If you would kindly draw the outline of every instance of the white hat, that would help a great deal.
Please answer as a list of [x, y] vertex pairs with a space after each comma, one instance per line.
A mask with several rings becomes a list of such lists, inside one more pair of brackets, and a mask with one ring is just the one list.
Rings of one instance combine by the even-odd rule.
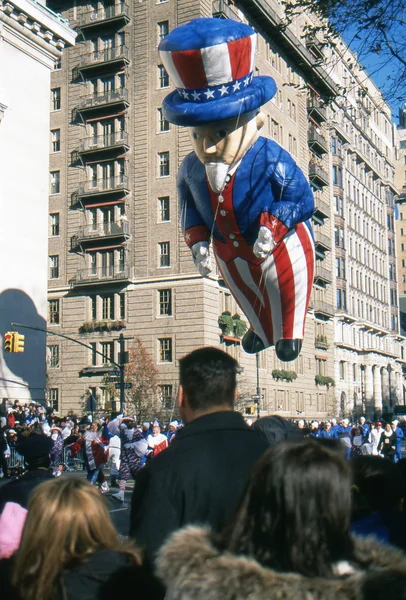
[[396, 425], [398, 425], [399, 421], [396, 419], [395, 419], [391, 422], [394, 423]]
[[178, 427], [178, 423], [175, 419], [175, 421], [170, 422], [169, 426], [172, 426], [176, 428]]
[[337, 422], [336, 418], [332, 418], [330, 422], [335, 425]]
[[342, 423], [346, 423], [347, 425], [349, 424], [349, 420], [347, 418], [343, 418], [342, 421]]
[[149, 422], [145, 422], [144, 421], [143, 426], [149, 428], [150, 427], [150, 423]]
[[317, 428], [319, 427], [319, 423], [317, 421], [313, 421], [311, 425], [311, 427]]

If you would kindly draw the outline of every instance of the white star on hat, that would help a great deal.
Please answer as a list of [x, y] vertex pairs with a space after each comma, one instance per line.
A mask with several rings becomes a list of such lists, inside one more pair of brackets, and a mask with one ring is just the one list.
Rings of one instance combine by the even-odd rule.
[[198, 91], [194, 90], [192, 95], [194, 100], [196, 101], [200, 99], [200, 95], [202, 94], [198, 93], [196, 92]]
[[209, 89], [203, 94], [205, 94], [207, 99], [212, 98], [214, 98], [214, 91], [213, 91]]
[[182, 96], [183, 94], [183, 97], [186, 101], [189, 97], [189, 94], [184, 90]]
[[238, 90], [240, 90], [241, 83], [243, 82], [240, 81], [236, 81], [234, 85], [233, 86], [233, 90], [234, 92]]
[[221, 94], [221, 96], [223, 96], [227, 94], [228, 94], [228, 87], [227, 87], [223, 85], [219, 90], [219, 91]]
[[190, 241], [191, 236], [189, 235], [191, 234], [187, 233], [186, 236], [185, 235], [187, 241]]
[[244, 86], [247, 87], [250, 82], [250, 77], [247, 77], [244, 81]]

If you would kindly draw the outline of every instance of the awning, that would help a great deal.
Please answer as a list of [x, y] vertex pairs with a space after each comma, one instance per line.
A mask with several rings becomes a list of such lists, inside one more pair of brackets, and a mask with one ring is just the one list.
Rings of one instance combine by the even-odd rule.
[[120, 204], [124, 204], [126, 201], [126, 199], [122, 199], [115, 201], [111, 201], [94, 204], [90, 204], [86, 205], [86, 208], [95, 208], [112, 205]]
[[108, 119], [112, 119], [126, 114], [127, 113], [126, 109], [125, 111], [121, 111], [121, 112], [110, 115], [99, 117], [92, 118], [90, 119], [86, 119], [86, 123], [90, 123], [91, 122], [104, 120]]
[[103, 250], [118, 249], [124, 247], [124, 244], [118, 244], [120, 245], [105, 246], [99, 247], [87, 248], [86, 247], [85, 252], [94, 252]]

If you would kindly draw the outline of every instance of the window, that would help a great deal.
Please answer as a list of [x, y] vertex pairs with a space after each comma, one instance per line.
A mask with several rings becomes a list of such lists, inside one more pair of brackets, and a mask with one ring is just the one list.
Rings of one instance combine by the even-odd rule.
[[160, 197], [158, 198], [159, 210], [159, 217], [161, 222], [166, 222], [170, 221], [170, 200], [169, 196], [163, 196], [165, 197]]
[[54, 70], [60, 70], [62, 67], [62, 62], [61, 58], [59, 58], [54, 61]]
[[56, 130], [51, 130], [51, 134], [52, 152], [60, 152], [60, 129], [54, 129]]
[[59, 194], [60, 192], [60, 171], [52, 171], [54, 172], [50, 172], [50, 193], [53, 194]]
[[59, 410], [59, 390], [56, 388], [49, 388], [48, 391], [48, 398], [49, 406], [54, 410], [58, 412]]
[[172, 289], [165, 289], [163, 290], [158, 290], [159, 298], [159, 315], [166, 316], [172, 316]]
[[106, 295], [102, 295], [102, 320], [114, 320], [115, 315], [114, 308], [114, 294], [110, 294]]
[[169, 150], [168, 151], [162, 152], [158, 153], [158, 159], [159, 177], [166, 177], [170, 175]]
[[55, 111], [61, 109], [61, 90], [58, 86], [58, 88], [55, 88], [51, 89], [51, 110]]
[[343, 289], [337, 289], [336, 294], [336, 306], [341, 309], [346, 310], [346, 291]]
[[334, 165], [333, 168], [333, 184], [338, 185], [342, 187], [343, 185], [342, 168], [338, 166]]
[[[343, 217], [344, 215], [344, 207], [343, 198], [340, 196], [336, 195], [334, 196], [335, 210], [336, 214], [337, 214]], [[351, 227], [351, 222], [350, 225]]]
[[170, 267], [170, 242], [161, 242], [163, 243], [159, 243], [159, 266], [162, 267]]
[[159, 385], [160, 396], [162, 405], [165, 409], [167, 409], [171, 410], [174, 406], [175, 399], [173, 393], [173, 385], [169, 384]]
[[158, 44], [169, 32], [169, 22], [167, 21], [160, 21], [162, 22], [158, 22], [157, 26], [158, 32]]
[[158, 80], [159, 88], [164, 88], [169, 87], [169, 76], [164, 66], [162, 65], [158, 65]]
[[97, 356], [98, 356], [96, 352], [96, 343], [94, 342], [92, 342], [89, 344], [91, 348], [91, 365], [93, 366], [97, 366]]
[[48, 320], [49, 324], [59, 324], [60, 322], [60, 300], [58, 299], [48, 300]]
[[49, 364], [49, 368], [59, 368], [60, 364], [60, 354], [59, 349], [60, 349], [59, 345], [50, 345], [52, 346], [48, 346]]
[[105, 364], [110, 363], [114, 361], [114, 342], [102, 342], [100, 345], [101, 349], [102, 359], [102, 364]]
[[162, 108], [158, 108], [157, 110], [158, 122], [158, 131], [160, 132], [164, 132], [169, 131], [169, 123], [164, 117], [162, 112]]
[[162, 338], [158, 340], [159, 342], [159, 358], [160, 362], [172, 362], [172, 339], [170, 338]]
[[295, 156], [297, 155], [297, 141], [295, 137], [290, 134], [289, 133], [288, 140], [288, 149], [291, 154]]
[[124, 320], [126, 317], [126, 302], [125, 295], [126, 294], [122, 293], [120, 294], [119, 295], [119, 318], [120, 320]]
[[316, 358], [316, 374], [319, 375], [325, 375], [326, 373], [326, 360], [318, 358]]
[[345, 363], [344, 361], [340, 361], [339, 364], [339, 378], [342, 380], [346, 379], [345, 378]]
[[51, 255], [50, 257], [49, 255], [50, 275], [50, 279], [55, 279], [59, 278], [59, 255]]
[[50, 214], [50, 232], [51, 236], [59, 236], [60, 232], [60, 217], [59, 213], [52, 213], [54, 214]]

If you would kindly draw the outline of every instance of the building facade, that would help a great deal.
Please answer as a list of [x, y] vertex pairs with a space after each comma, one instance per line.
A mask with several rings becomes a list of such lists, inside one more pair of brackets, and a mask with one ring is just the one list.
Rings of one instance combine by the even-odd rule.
[[[76, 34], [66, 23], [43, 4], [29, 0], [11, 0], [0, 4], [0, 196], [2, 227], [0, 246], [1, 261], [0, 280], [0, 330], [2, 338], [13, 322], [45, 328], [47, 319], [47, 262], [48, 250], [47, 225], [48, 211], [49, 105], [50, 73], [56, 61], [60, 60], [62, 49], [73, 44]], [[45, 359], [46, 337], [43, 333], [21, 329], [20, 333], [26, 335], [26, 353], [6, 354], [3, 349], [0, 355], [0, 396], [16, 401], [45, 400]]]
[[[281, 8], [276, 2], [205, 0], [168, 0], [152, 2], [101, 2], [91, 5], [80, 1], [68, 9], [64, 3], [52, 5], [78, 30], [78, 44], [63, 54], [61, 68], [53, 73], [51, 87], [52, 94], [49, 215], [49, 328], [90, 345], [90, 350], [53, 337], [48, 338], [49, 400], [61, 411], [80, 410], [89, 394], [98, 398], [100, 408], [109, 409], [116, 403], [103, 379], [118, 356], [118, 336], [121, 331], [130, 339], [139, 336], [159, 368], [162, 403], [171, 408], [177, 389], [179, 358], [200, 345], [216, 345], [233, 354], [244, 368], [240, 378], [241, 408], [254, 411], [254, 397], [259, 390], [261, 414], [277, 412], [287, 416], [324, 419], [328, 415], [365, 410], [372, 414], [388, 396], [383, 377], [381, 396], [370, 387], [369, 368], [379, 364], [382, 370], [390, 363], [398, 374], [400, 347], [395, 348], [398, 322], [391, 321], [387, 216], [386, 196], [374, 197], [376, 208], [364, 205], [363, 214], [375, 209], [374, 226], [385, 240], [376, 251], [381, 260], [385, 291], [380, 298], [378, 332], [371, 331], [373, 313], [355, 315], [353, 297], [359, 292], [348, 279], [353, 267], [347, 245], [352, 237], [349, 218], [352, 196], [347, 195], [353, 164], [347, 156], [358, 156], [354, 136], [361, 126], [340, 103], [343, 84], [336, 69], [347, 58], [333, 56], [330, 43], [302, 33], [308, 18], [304, 15], [287, 29], [281, 28]], [[263, 107], [267, 119], [261, 134], [271, 137], [287, 148], [310, 179], [315, 195], [314, 231], [317, 261], [314, 286], [302, 353], [295, 362], [282, 365], [270, 348], [257, 357], [243, 354], [238, 339], [222, 333], [217, 321], [223, 312], [240, 313], [217, 271], [204, 280], [196, 271], [180, 230], [176, 188], [177, 168], [191, 149], [187, 130], [174, 127], [164, 120], [160, 106], [172, 87], [157, 50], [160, 40], [174, 27], [196, 17], [212, 16], [245, 20], [258, 31], [255, 73], [273, 76], [279, 88], [275, 98]], [[341, 332], [348, 327], [357, 334], [347, 349]], [[358, 367], [354, 381], [347, 375], [355, 363]], [[360, 171], [353, 184], [360, 187], [363, 176]], [[394, 189], [389, 173], [385, 189]], [[384, 163], [378, 177], [384, 179]], [[369, 136], [363, 143], [372, 148]], [[376, 272], [372, 270], [369, 278], [374, 281]], [[371, 96], [379, 92], [371, 86]]]

